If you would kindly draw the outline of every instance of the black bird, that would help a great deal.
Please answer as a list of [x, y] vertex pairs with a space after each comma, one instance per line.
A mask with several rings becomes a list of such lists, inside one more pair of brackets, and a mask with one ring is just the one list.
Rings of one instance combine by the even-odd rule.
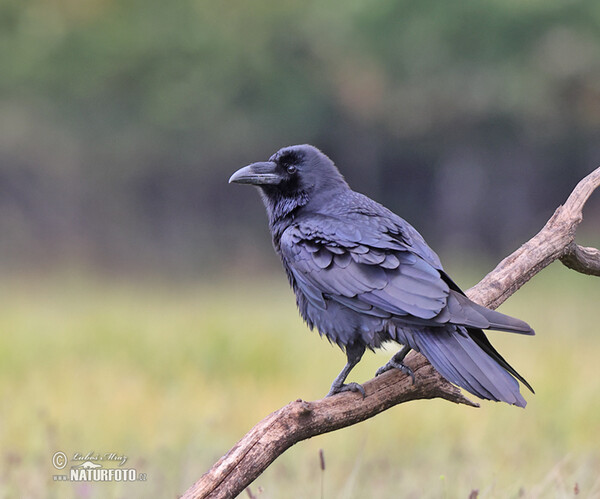
[[404, 345], [377, 374], [395, 367], [413, 376], [402, 360], [411, 349], [421, 352], [446, 379], [479, 397], [524, 407], [526, 402], [519, 390], [518, 379], [533, 392], [526, 380], [514, 370], [489, 342], [481, 329], [492, 329], [530, 335], [535, 333], [525, 322], [483, 307], [471, 301], [444, 271], [437, 255], [411, 225], [380, 204], [350, 188], [332, 161], [318, 149], [310, 145], [283, 147], [267, 161], [250, 164], [234, 173], [228, 182], [257, 185], [267, 210], [274, 248], [281, 258], [301, 315], [311, 329], [315, 327], [332, 342], [337, 343], [347, 354], [347, 364], [333, 382], [328, 396], [346, 390], [365, 392], [358, 383], [344, 383], [350, 371], [359, 362], [367, 347], [373, 350], [388, 340]]

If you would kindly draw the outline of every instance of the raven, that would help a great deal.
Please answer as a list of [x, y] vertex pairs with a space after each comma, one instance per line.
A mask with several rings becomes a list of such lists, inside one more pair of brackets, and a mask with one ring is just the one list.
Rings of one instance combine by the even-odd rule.
[[481, 398], [525, 407], [526, 401], [520, 393], [518, 379], [533, 392], [529, 384], [493, 347], [481, 329], [491, 329], [530, 335], [535, 333], [527, 323], [486, 308], [471, 301], [444, 271], [437, 255], [410, 224], [377, 202], [351, 189], [332, 161], [316, 147], [309, 145], [283, 147], [267, 161], [254, 163], [240, 169], [231, 176], [229, 183], [251, 184], [258, 187], [267, 211], [274, 249], [280, 257], [294, 293], [300, 313], [310, 329], [315, 328], [346, 352], [347, 364], [333, 382], [328, 396], [344, 391], [357, 391], [365, 395], [363, 387], [357, 383], [345, 383], [348, 374], [361, 359], [367, 347], [372, 350], [389, 340], [404, 345], [376, 375], [396, 367], [415, 378], [403, 359], [411, 349], [421, 352], [446, 379]]

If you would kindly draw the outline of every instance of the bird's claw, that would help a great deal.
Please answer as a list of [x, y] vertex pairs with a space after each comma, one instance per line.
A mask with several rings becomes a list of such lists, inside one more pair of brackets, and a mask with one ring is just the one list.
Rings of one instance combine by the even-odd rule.
[[411, 377], [413, 385], [415, 382], [415, 376], [413, 371], [407, 366], [401, 362], [394, 361], [394, 359], [390, 359], [387, 364], [381, 367], [377, 370], [375, 375], [376, 377], [392, 369], [398, 369], [405, 374]]
[[342, 384], [338, 386], [332, 386], [329, 392], [325, 397], [329, 397], [339, 393], [348, 391], [361, 393], [363, 400], [366, 396], [366, 392], [361, 384], [354, 382], [350, 382], [352, 383]]

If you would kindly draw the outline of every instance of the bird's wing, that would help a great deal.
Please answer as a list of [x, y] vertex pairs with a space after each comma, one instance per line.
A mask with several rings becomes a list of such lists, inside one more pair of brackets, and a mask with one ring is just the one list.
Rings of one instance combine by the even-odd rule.
[[358, 312], [379, 317], [400, 317], [406, 322], [418, 325], [442, 326], [448, 323], [483, 329], [491, 328], [528, 334], [534, 333], [526, 323], [480, 306], [469, 300], [444, 273], [435, 254], [414, 228], [409, 234], [396, 224], [387, 224], [373, 218], [353, 219], [315, 215], [298, 221], [284, 232], [280, 241], [282, 255], [300, 290], [315, 307], [326, 309], [328, 299], [336, 301]]
[[348, 223], [332, 217], [314, 216], [289, 227], [282, 236], [280, 243], [282, 253], [300, 289], [312, 304], [320, 308], [326, 308], [326, 298], [334, 300], [360, 312], [382, 317], [401, 316], [429, 320], [439, 315], [446, 306], [450, 290], [448, 285], [442, 278], [438, 269], [414, 252], [400, 234], [389, 230], [381, 230], [377, 223], [366, 224]]

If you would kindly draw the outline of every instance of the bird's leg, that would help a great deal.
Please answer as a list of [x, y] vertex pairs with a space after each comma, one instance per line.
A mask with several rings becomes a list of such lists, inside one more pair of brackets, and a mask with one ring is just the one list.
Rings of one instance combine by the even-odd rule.
[[365, 351], [365, 345], [361, 344], [354, 344], [346, 347], [347, 363], [333, 382], [327, 397], [346, 391], [360, 392], [364, 398], [366, 395], [364, 388], [360, 384], [353, 382], [345, 384], [344, 382], [350, 372], [358, 363], [361, 359]]
[[402, 362], [408, 353], [412, 348], [406, 345], [390, 359], [387, 364], [378, 369], [376, 373], [376, 377], [391, 369], [395, 368], [400, 370], [411, 377], [414, 385], [415, 377], [413, 371], [407, 366]]

